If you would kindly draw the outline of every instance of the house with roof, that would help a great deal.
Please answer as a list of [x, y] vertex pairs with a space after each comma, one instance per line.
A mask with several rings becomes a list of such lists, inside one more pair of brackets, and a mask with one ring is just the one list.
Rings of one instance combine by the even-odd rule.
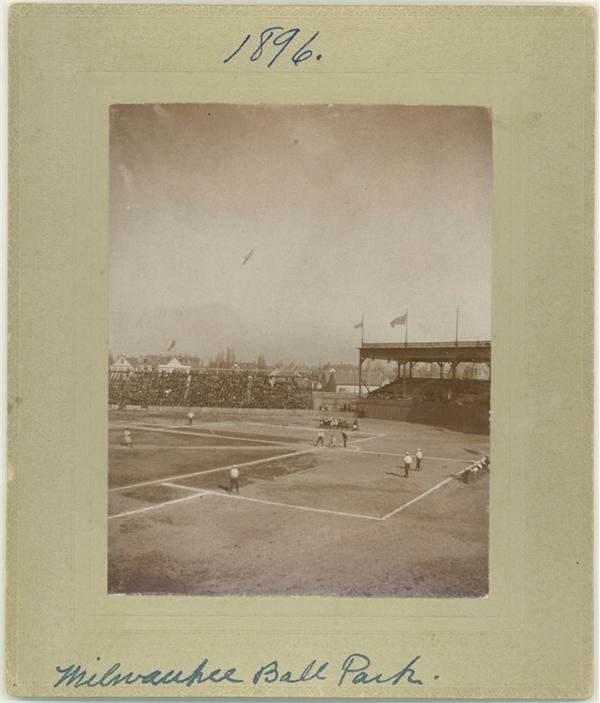
[[134, 357], [129, 358], [124, 355], [119, 355], [115, 361], [110, 365], [110, 371], [121, 372], [128, 372], [133, 371], [137, 364], [137, 360], [133, 358]]
[[187, 364], [182, 364], [177, 357], [172, 357], [167, 363], [159, 364], [157, 368], [159, 372], [171, 373], [174, 372], [185, 373], [189, 373], [191, 369], [191, 366]]

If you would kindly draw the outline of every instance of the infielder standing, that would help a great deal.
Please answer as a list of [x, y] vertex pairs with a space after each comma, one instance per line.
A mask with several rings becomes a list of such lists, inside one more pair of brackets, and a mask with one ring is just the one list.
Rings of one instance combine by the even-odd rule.
[[421, 469], [421, 465], [423, 456], [422, 452], [420, 448], [418, 448], [416, 452], [416, 471], [420, 471]]
[[234, 465], [230, 470], [230, 475], [229, 492], [232, 493], [234, 488], [235, 488], [236, 493], [239, 493], [239, 469]]

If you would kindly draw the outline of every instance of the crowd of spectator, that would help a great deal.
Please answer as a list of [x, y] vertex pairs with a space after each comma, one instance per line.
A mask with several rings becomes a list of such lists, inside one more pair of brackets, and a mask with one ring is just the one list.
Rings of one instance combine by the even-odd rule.
[[126, 373], [120, 372], [111, 372], [109, 378], [109, 405], [115, 405], [122, 407], [129, 405], [135, 405], [143, 407], [148, 407], [152, 405], [167, 406], [173, 406], [182, 405], [187, 387], [187, 379], [185, 375], [165, 373], [135, 372]]
[[214, 375], [198, 373], [190, 375], [190, 387], [186, 405], [197, 406], [214, 406], [239, 407], [243, 406], [247, 388], [247, 377], [245, 373], [224, 372]]
[[369, 393], [370, 398], [389, 400], [398, 400], [404, 398], [404, 390], [406, 386], [406, 396], [420, 402], [426, 401], [449, 402], [455, 402], [460, 404], [483, 403], [489, 402], [489, 383], [470, 379], [429, 379], [414, 378], [406, 380], [406, 384], [402, 379], [398, 379]]
[[310, 380], [303, 377], [293, 376], [293, 377], [250, 374], [248, 384], [248, 395], [246, 407], [265, 408], [288, 408], [292, 409], [313, 408], [313, 400]]
[[301, 376], [271, 375], [264, 373], [232, 371], [211, 374], [202, 372], [188, 374], [140, 371], [136, 372], [111, 372], [109, 376], [109, 404], [124, 407], [128, 405], [145, 407], [154, 406], [206, 406], [229, 407], [311, 409], [313, 402], [310, 380]]

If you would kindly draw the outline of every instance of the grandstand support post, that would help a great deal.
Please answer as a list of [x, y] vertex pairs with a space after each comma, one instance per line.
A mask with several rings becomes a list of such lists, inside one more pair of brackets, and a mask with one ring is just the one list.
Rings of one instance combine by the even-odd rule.
[[439, 364], [440, 368], [440, 379], [444, 378], [443, 377], [443, 373], [445, 362], [435, 362]]
[[452, 385], [452, 394], [456, 397], [458, 391], [457, 388], [458, 383], [457, 378], [457, 369], [459, 362], [454, 360], [451, 365]]
[[358, 395], [359, 401], [360, 401], [362, 394], [362, 367], [363, 359], [362, 352], [359, 352], [359, 378], [358, 380], [359, 384]]
[[407, 398], [406, 397], [406, 363], [408, 362], [404, 362], [403, 365], [403, 371], [402, 375], [403, 379], [403, 399]]

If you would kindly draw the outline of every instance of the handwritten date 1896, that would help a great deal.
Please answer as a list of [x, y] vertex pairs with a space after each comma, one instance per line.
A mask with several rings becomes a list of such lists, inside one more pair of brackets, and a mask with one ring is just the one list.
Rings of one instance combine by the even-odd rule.
[[[286, 29], [280, 26], [272, 26], [263, 30], [260, 34], [256, 45], [249, 44], [248, 49], [254, 48], [249, 57], [251, 62], [255, 62], [262, 58], [267, 46], [272, 46], [277, 50], [267, 63], [267, 67], [270, 68], [301, 32], [300, 28], [294, 28]], [[301, 63], [314, 57], [319, 62], [322, 58], [322, 54], [318, 53], [315, 55], [313, 50], [307, 47], [320, 35], [318, 30], [308, 40], [298, 47], [290, 58], [293, 64], [297, 66]], [[224, 59], [223, 63], [227, 63], [231, 60], [250, 42], [252, 35], [248, 34], [234, 52]]]

